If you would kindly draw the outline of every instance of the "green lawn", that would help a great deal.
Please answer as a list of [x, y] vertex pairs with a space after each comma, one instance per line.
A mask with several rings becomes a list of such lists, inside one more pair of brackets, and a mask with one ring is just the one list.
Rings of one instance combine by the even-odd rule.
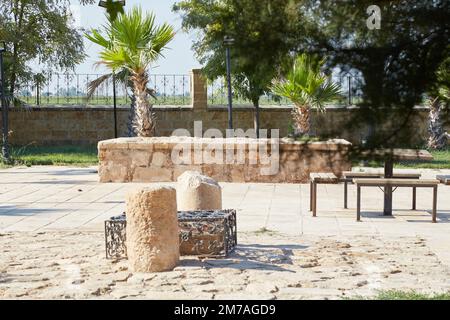
[[[31, 145], [22, 147], [12, 147], [11, 153], [13, 161], [12, 165], [59, 165], [86, 166], [95, 165], [98, 163], [96, 147], [80, 146], [56, 146], [40, 147]], [[450, 169], [450, 148], [443, 151], [431, 151], [435, 159], [431, 162], [409, 161], [400, 162], [395, 165], [396, 168], [420, 169], [424, 168], [439, 169]], [[371, 167], [382, 167], [383, 163], [373, 161], [367, 165]], [[361, 164], [355, 161], [354, 166], [358, 166]], [[0, 162], [0, 167], [8, 167]]]
[[[450, 292], [441, 294], [429, 294], [431, 295], [415, 292], [417, 291], [404, 291], [390, 290], [388, 291], [380, 291], [376, 296], [367, 299], [371, 300], [450, 300]], [[368, 300], [362, 297], [358, 296], [351, 299], [360, 300]]]
[[[404, 169], [450, 169], [450, 147], [445, 150], [439, 151], [430, 151], [434, 158], [434, 160], [430, 162], [428, 161], [402, 161], [395, 164], [395, 168]], [[376, 161], [370, 161], [367, 166], [372, 167], [383, 167], [383, 163]], [[361, 164], [355, 161], [354, 166], [358, 166]]]
[[434, 158], [433, 162], [410, 161], [406, 161], [400, 162], [395, 166], [398, 168], [407, 168], [420, 169], [424, 168], [439, 169], [450, 169], [450, 147], [445, 150], [441, 151], [431, 151]]
[[[23, 165], [29, 166], [36, 165], [40, 165], [79, 166], [84, 167], [98, 164], [97, 151], [97, 147], [79, 146], [48, 146], [44, 147], [36, 146], [26, 146], [24, 147], [12, 147], [11, 150], [12, 165]], [[0, 163], [0, 167], [12, 166]]]

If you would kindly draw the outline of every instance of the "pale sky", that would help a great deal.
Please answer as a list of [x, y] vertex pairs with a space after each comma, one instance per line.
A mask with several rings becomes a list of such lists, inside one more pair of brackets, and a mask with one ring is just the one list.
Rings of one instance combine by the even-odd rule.
[[[194, 37], [185, 33], [181, 29], [181, 19], [179, 15], [172, 12], [172, 7], [176, 0], [126, 0], [126, 10], [140, 4], [143, 10], [153, 11], [156, 16], [157, 23], [162, 23], [167, 22], [174, 26], [177, 33], [174, 39], [169, 45], [169, 49], [164, 52], [165, 58], [161, 58], [154, 67], [151, 73], [162, 74], [188, 74], [189, 70], [200, 66], [199, 62], [195, 59], [194, 54], [191, 48]], [[84, 6], [79, 6], [78, 0], [71, 0], [72, 6], [72, 11], [75, 16], [79, 16], [78, 23], [84, 28], [99, 28], [105, 21], [105, 10], [97, 6], [97, 4]], [[76, 69], [76, 73], [101, 73], [105, 71], [101, 68], [93, 65], [98, 59], [98, 46], [85, 39], [86, 52], [88, 57], [83, 64], [79, 65]]]

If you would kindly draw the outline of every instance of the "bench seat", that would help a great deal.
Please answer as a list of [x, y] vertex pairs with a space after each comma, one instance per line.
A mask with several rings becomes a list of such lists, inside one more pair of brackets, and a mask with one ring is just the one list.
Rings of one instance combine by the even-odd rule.
[[340, 181], [338, 177], [333, 173], [326, 172], [328, 173], [310, 173], [310, 211], [312, 211], [314, 217], [316, 217], [317, 209], [317, 184], [338, 184]]
[[354, 179], [352, 183], [362, 186], [381, 186], [404, 187], [431, 187], [439, 185], [440, 181], [431, 179], [427, 180], [423, 179], [424, 180], [414, 179], [386, 179]]
[[438, 180], [443, 184], [446, 185], [450, 185], [450, 175], [437, 175], [436, 178]]
[[379, 178], [383, 177], [383, 174], [381, 173], [360, 172], [343, 172], [342, 176], [343, 176], [344, 179], [363, 178]]
[[[363, 172], [343, 172], [343, 177], [344, 179], [365, 178], [382, 178], [384, 177], [384, 173]], [[393, 176], [394, 179], [418, 179], [422, 176], [421, 175], [420, 173], [394, 173]]]
[[310, 179], [313, 183], [314, 182], [322, 184], [330, 183], [331, 184], [335, 184], [339, 183], [339, 180], [337, 176], [333, 173], [311, 173], [310, 175]]

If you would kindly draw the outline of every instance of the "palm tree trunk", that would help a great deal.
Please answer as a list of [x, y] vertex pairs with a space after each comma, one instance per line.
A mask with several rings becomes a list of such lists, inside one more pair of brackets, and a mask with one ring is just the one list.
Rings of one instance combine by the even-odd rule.
[[136, 104], [135, 112], [133, 122], [134, 133], [135, 131], [138, 137], [152, 137], [155, 133], [156, 119], [155, 115], [152, 111], [152, 106], [150, 102], [147, 87], [149, 81], [147, 72], [145, 70], [141, 70], [138, 72], [134, 72], [131, 77], [131, 81], [133, 82]]
[[430, 100], [429, 104], [430, 106], [428, 131], [430, 135], [428, 141], [428, 148], [436, 150], [444, 149], [447, 144], [447, 135], [444, 129], [441, 118], [441, 103], [438, 97], [434, 99]]
[[131, 89], [130, 102], [130, 111], [128, 119], [127, 127], [128, 131], [128, 136], [131, 137], [135, 137], [138, 135], [137, 134], [134, 127], [134, 122], [136, 111], [136, 100], [133, 86], [131, 86], [130, 91]]
[[256, 138], [259, 139], [260, 137], [260, 115], [259, 96], [258, 98], [253, 100], [253, 104], [255, 109], [254, 118], [254, 127], [256, 134]]
[[301, 136], [309, 134], [310, 130], [310, 108], [306, 105], [295, 105], [293, 112], [293, 116], [296, 127], [295, 130], [295, 136]]

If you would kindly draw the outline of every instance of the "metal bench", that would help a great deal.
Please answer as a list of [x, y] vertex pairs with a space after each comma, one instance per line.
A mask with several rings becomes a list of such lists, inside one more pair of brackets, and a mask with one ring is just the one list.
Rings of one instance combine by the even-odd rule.
[[317, 184], [337, 184], [339, 183], [339, 179], [335, 174], [331, 173], [311, 173], [310, 176], [310, 211], [312, 211], [314, 217], [316, 217], [317, 213]]
[[450, 185], [450, 175], [437, 175], [436, 178], [438, 180], [443, 184], [446, 185]]
[[[342, 180], [344, 183], [344, 208], [348, 210], [348, 184], [353, 182], [354, 179], [375, 179], [380, 178], [378, 179], [384, 178], [384, 173], [380, 173], [374, 172], [375, 173], [365, 172], [343, 172], [342, 176], [343, 176]], [[394, 173], [393, 179], [420, 179], [421, 175], [416, 173]], [[413, 187], [412, 202], [412, 210], [416, 210], [416, 187]]]
[[425, 188], [433, 188], [433, 199], [432, 220], [433, 224], [437, 222], [436, 217], [437, 219], [437, 192], [439, 183], [439, 180], [427, 180], [405, 179], [354, 179], [353, 182], [357, 187], [357, 221], [361, 221], [361, 187], [377, 187], [382, 188], [391, 187], [396, 189], [400, 187]]

